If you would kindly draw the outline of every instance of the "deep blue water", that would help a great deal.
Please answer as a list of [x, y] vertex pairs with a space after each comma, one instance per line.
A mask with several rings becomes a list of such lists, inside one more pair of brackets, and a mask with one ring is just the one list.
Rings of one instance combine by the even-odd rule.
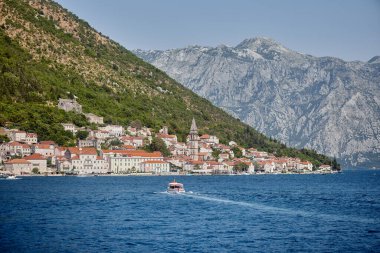
[[171, 195], [163, 193], [172, 177], [25, 177], [20, 180], [0, 180], [0, 252], [285, 252], [380, 252], [380, 171], [348, 171], [341, 174], [327, 175], [267, 175], [245, 176], [190, 176], [176, 177], [177, 181], [183, 182], [187, 191], [194, 191], [191, 195]]

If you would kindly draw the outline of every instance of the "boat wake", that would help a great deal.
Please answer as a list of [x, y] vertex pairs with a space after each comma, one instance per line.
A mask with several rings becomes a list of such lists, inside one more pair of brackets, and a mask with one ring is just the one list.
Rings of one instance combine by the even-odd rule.
[[[330, 221], [350, 221], [359, 223], [378, 224], [380, 220], [368, 218], [355, 217], [344, 215], [336, 215], [313, 212], [283, 208], [276, 207], [255, 203], [241, 201], [237, 201], [219, 198], [191, 192], [188, 192], [179, 194], [178, 195], [195, 199], [216, 202], [224, 204], [232, 205], [236, 205], [244, 207], [253, 209], [267, 213], [286, 215], [299, 216], [309, 218], [319, 218]], [[169, 194], [171, 193], [164, 192], [163, 193]]]

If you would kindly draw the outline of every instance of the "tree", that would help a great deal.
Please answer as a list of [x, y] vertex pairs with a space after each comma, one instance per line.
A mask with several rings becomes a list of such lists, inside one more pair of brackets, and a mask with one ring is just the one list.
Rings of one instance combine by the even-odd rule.
[[166, 157], [170, 155], [171, 154], [163, 140], [160, 138], [155, 137], [152, 139], [152, 143], [149, 145], [145, 146], [145, 150], [153, 152], [154, 151], [159, 151]]
[[332, 162], [332, 170], [339, 171], [341, 170], [340, 164], [338, 163], [335, 157], [334, 158]]
[[111, 139], [110, 145], [113, 146], [119, 146], [123, 144], [119, 139], [113, 139], [112, 141]]
[[132, 127], [138, 129], [136, 130], [140, 130], [142, 128], [142, 124], [140, 120], [135, 120], [131, 122], [130, 125]]
[[215, 159], [218, 159], [220, 154], [221, 154], [221, 151], [218, 149], [213, 148], [212, 155]]
[[8, 137], [5, 135], [0, 135], [0, 143], [9, 142], [10, 141]]
[[234, 157], [239, 158], [243, 157], [242, 156], [242, 152], [240, 148], [238, 147], [233, 147], [232, 150], [234, 154]]
[[39, 174], [39, 169], [35, 167], [35, 168], [32, 169], [32, 173], [35, 174]]
[[234, 171], [239, 172], [247, 172], [249, 167], [248, 165], [242, 162], [239, 163], [234, 166]]
[[81, 140], [83, 140], [87, 138], [89, 134], [87, 131], [83, 131], [81, 130], [76, 133], [76, 137], [80, 139]]

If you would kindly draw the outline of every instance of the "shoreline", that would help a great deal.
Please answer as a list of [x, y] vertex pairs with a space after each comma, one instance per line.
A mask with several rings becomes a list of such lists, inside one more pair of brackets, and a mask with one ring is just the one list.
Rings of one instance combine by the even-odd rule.
[[250, 176], [273, 175], [325, 175], [340, 174], [343, 172], [332, 172], [322, 173], [318, 172], [314, 173], [310, 173], [265, 173], [243, 174], [178, 174], [180, 173], [172, 174], [153, 174], [147, 173], [125, 174], [87, 174], [75, 175], [53, 174], [44, 175], [42, 174], [33, 174], [15, 175], [18, 177], [141, 177], [145, 176], [149, 177], [156, 176]]

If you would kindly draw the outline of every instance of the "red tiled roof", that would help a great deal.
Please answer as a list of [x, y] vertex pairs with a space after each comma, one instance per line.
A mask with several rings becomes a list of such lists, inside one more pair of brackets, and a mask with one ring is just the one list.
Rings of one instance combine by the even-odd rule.
[[46, 159], [43, 155], [36, 153], [35, 154], [28, 156], [24, 157], [25, 160], [46, 160]]
[[35, 144], [34, 147], [40, 149], [50, 149], [50, 144]]
[[146, 161], [141, 163], [148, 164], [166, 164], [168, 163], [164, 161], [154, 160], [149, 160], [151, 161]]
[[54, 145], [56, 145], [54, 141], [47, 140], [49, 141], [40, 141], [40, 144]]
[[161, 152], [156, 151], [152, 153], [146, 152], [148, 151], [140, 150], [102, 150], [104, 154], [105, 153], [110, 153], [119, 154], [127, 156], [131, 156], [148, 157], [162, 157], [162, 156]]
[[15, 159], [11, 160], [7, 162], [4, 163], [8, 164], [30, 164], [30, 162], [24, 159]]
[[96, 149], [91, 147], [86, 147], [88, 148], [79, 148], [79, 151], [81, 155], [97, 155], [97, 151]]
[[10, 142], [9, 141], [8, 146], [21, 146], [22, 144], [18, 142], [14, 141], [15, 142]]
[[203, 139], [208, 139], [211, 137], [207, 134], [202, 135], [200, 138]]
[[176, 138], [176, 135], [172, 135], [159, 133], [158, 135], [157, 133], [157, 137], [160, 138]]

